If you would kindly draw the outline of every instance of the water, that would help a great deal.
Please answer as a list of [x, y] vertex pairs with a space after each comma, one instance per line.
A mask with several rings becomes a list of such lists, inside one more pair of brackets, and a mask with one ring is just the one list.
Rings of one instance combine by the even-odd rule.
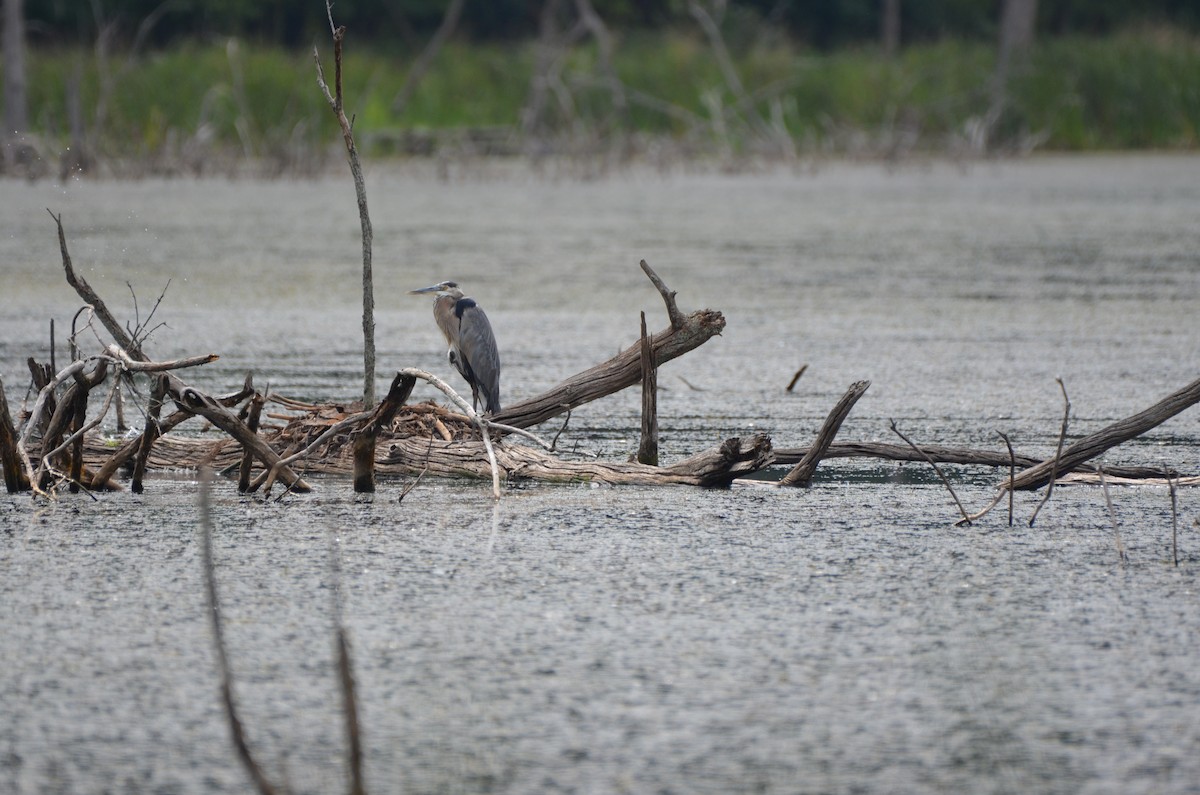
[[[515, 485], [493, 506], [486, 484], [452, 481], [385, 482], [372, 503], [356, 502], [345, 480], [317, 479], [315, 494], [262, 503], [219, 483], [214, 494], [215, 552], [230, 651], [248, 735], [271, 774], [305, 793], [343, 788], [346, 776], [331, 631], [335, 553], [361, 700], [368, 784], [374, 792], [1200, 792], [1200, 617], [1196, 491], [1178, 493], [1179, 568], [1172, 564], [1170, 495], [1164, 487], [1114, 488], [1112, 517], [1098, 487], [1059, 488], [1031, 530], [1026, 523], [1041, 495], [1018, 495], [1014, 528], [1001, 510], [965, 529], [945, 488], [924, 467], [844, 459], [823, 464], [810, 491]], [[505, 400], [527, 398], [633, 342], [641, 309], [652, 328], [666, 325], [659, 298], [636, 266], [645, 257], [691, 309], [722, 309], [727, 332], [660, 372], [663, 454], [675, 460], [732, 436], [767, 431], [779, 446], [804, 446], [851, 381], [872, 380], [840, 437], [892, 441], [889, 418], [919, 442], [1000, 448], [1003, 430], [1022, 453], [1051, 454], [1061, 421], [1060, 376], [1070, 393], [1072, 437], [1096, 430], [1194, 380], [1200, 358], [1200, 157], [1049, 158], [959, 167], [826, 165], [812, 173], [627, 175], [586, 183], [509, 174], [465, 174], [441, 183], [410, 167], [368, 173], [375, 242], [381, 384], [401, 365], [446, 371], [428, 303], [404, 291], [454, 277], [486, 306], [503, 350]], [[143, 495], [1, 500], [0, 783], [13, 792], [243, 792], [248, 785], [229, 744], [205, 613], [193, 481], [156, 479]], [[79, 301], [63, 282], [50, 208], [63, 214], [74, 262], [121, 317], [133, 317], [130, 283], [143, 319], [169, 279], [149, 349], [158, 358], [215, 352], [223, 358], [187, 378], [212, 391], [229, 391], [253, 368], [257, 383], [300, 398], [349, 399], [360, 389], [359, 228], [348, 176], [310, 182], [2, 183], [0, 372], [13, 405], [24, 396], [26, 355], [46, 356], [50, 316], [61, 344]], [[563, 440], [579, 453], [623, 460], [636, 447], [639, 396], [634, 390], [577, 410]], [[1104, 459], [1199, 471], [1200, 417], [1193, 408]], [[998, 472], [952, 468], [956, 492], [969, 507], [985, 505]], [[810, 367], [792, 394], [783, 388], [803, 363]]]

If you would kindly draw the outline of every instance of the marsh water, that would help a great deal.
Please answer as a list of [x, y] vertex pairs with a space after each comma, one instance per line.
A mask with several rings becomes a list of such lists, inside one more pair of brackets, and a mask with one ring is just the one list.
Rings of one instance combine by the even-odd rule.
[[[212, 491], [216, 568], [236, 690], [251, 743], [272, 776], [299, 792], [340, 791], [348, 777], [333, 658], [333, 593], [352, 642], [371, 792], [774, 793], [1200, 793], [1200, 500], [1195, 489], [1178, 490], [1175, 523], [1166, 486], [1112, 487], [1110, 511], [1099, 486], [1060, 487], [1029, 528], [1040, 494], [1019, 494], [1012, 527], [1003, 508], [962, 529], [951, 496], [927, 466], [846, 459], [825, 462], [806, 491], [738, 484], [727, 490], [510, 483], [495, 504], [483, 482], [426, 479], [383, 482], [373, 501], [356, 500], [346, 479], [316, 479], [314, 493], [265, 502], [219, 482]], [[428, 302], [405, 291], [453, 277], [486, 307], [502, 349], [504, 400], [527, 398], [634, 342], [642, 309], [652, 329], [667, 325], [660, 298], [636, 265], [644, 257], [677, 293], [681, 309], [718, 308], [728, 320], [724, 334], [660, 371], [663, 457], [676, 460], [733, 436], [767, 432], [779, 447], [806, 445], [851, 381], [872, 381], [839, 438], [892, 441], [891, 419], [914, 441], [1003, 450], [1002, 431], [1021, 453], [1053, 455], [1068, 389], [1073, 439], [1146, 407], [1197, 377], [1200, 357], [1200, 157], [1119, 156], [900, 166], [836, 163], [751, 174], [625, 172], [591, 182], [499, 167], [438, 178], [418, 166], [375, 168], [367, 174], [374, 243], [380, 387], [403, 365], [450, 374]], [[203, 595], [194, 479], [186, 472], [149, 481], [145, 494], [64, 495], [50, 503], [5, 494], [0, 501], [0, 786], [10, 792], [247, 792], [249, 785], [230, 744]], [[301, 399], [353, 399], [361, 389], [360, 231], [349, 175], [310, 181], [193, 180], [0, 184], [0, 373], [14, 412], [26, 394], [26, 356], [49, 359], [49, 319], [55, 318], [59, 365], [78, 297], [64, 284], [51, 210], [62, 213], [74, 263], [121, 318], [144, 320], [167, 285], [147, 348], [157, 359], [213, 352], [222, 358], [187, 377], [212, 392], [234, 391], [250, 369], [258, 385]], [[566, 455], [624, 459], [636, 448], [640, 396], [634, 389], [576, 410], [559, 443]], [[1103, 459], [1200, 473], [1200, 413], [1193, 408]], [[957, 495], [972, 509], [987, 503], [1001, 472], [949, 467]]]

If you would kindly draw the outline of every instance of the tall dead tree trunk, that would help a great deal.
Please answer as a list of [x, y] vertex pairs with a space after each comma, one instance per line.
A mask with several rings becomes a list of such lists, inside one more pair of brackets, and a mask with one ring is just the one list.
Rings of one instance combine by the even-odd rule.
[[332, 3], [327, 0], [326, 7], [334, 44], [335, 70], [334, 90], [332, 94], [327, 84], [317, 50], [314, 45], [313, 55], [316, 66], [319, 86], [338, 122], [342, 132], [357, 196], [362, 240], [362, 281], [363, 303], [362, 325], [364, 342], [364, 377], [363, 402], [366, 409], [374, 408], [376, 401], [376, 358], [372, 253], [373, 229], [369, 215], [364, 177], [350, 121], [345, 114], [342, 87], [342, 48], [346, 30], [344, 26], [335, 27], [332, 15]]

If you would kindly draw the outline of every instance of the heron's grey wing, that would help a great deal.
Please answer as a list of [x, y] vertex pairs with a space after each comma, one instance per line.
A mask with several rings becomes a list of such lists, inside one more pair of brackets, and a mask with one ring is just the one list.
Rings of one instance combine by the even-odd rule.
[[501, 365], [498, 349], [490, 323], [484, 311], [476, 304], [464, 308], [461, 314], [458, 339], [458, 348], [460, 356], [469, 373], [468, 380], [473, 380], [482, 394], [486, 411], [493, 413], [500, 411], [500, 375]]

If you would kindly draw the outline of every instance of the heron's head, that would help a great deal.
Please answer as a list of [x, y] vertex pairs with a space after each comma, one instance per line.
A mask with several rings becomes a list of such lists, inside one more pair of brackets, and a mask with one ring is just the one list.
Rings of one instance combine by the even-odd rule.
[[455, 298], [459, 298], [463, 297], [463, 293], [455, 281], [444, 281], [437, 284], [424, 288], [409, 291], [409, 295], [428, 294], [433, 293], [440, 296], [445, 295]]

